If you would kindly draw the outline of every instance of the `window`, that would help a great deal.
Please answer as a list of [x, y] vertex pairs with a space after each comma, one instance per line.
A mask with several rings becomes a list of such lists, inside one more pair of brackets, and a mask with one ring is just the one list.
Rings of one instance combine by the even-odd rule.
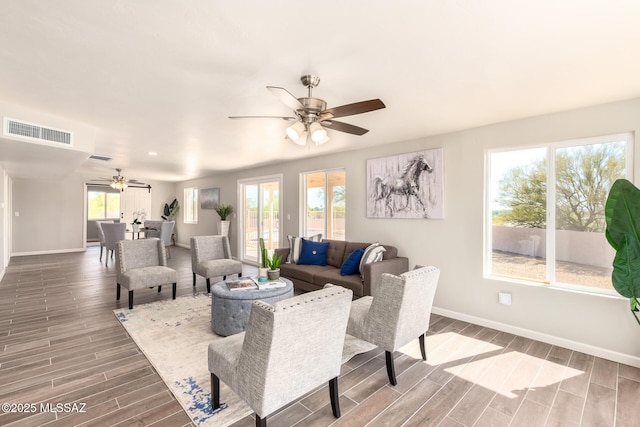
[[281, 199], [282, 175], [267, 176], [247, 179], [238, 181], [239, 206], [240, 236], [240, 252], [242, 261], [257, 263], [261, 262], [259, 250], [259, 238], [263, 238], [265, 246], [270, 254], [277, 248], [281, 247]]
[[310, 236], [321, 233], [324, 239], [345, 240], [346, 198], [346, 174], [344, 169], [336, 170], [306, 173], [302, 174], [303, 188], [303, 236]]
[[120, 192], [88, 191], [88, 220], [95, 220], [118, 219], [120, 218]]
[[198, 219], [198, 188], [184, 188], [184, 224], [196, 224]]
[[611, 282], [611, 265], [615, 254], [605, 238], [605, 221], [604, 208], [609, 190], [616, 179], [628, 177], [631, 170], [632, 134], [624, 134], [556, 143], [530, 148], [489, 153], [488, 185], [486, 269], [489, 275], [519, 279], [525, 281], [596, 292], [610, 293], [613, 289]]

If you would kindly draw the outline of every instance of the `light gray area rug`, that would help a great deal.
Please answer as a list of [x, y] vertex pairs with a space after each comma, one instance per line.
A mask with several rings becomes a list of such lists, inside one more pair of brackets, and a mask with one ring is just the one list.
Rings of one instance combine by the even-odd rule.
[[[214, 413], [211, 409], [210, 377], [207, 351], [209, 343], [222, 338], [212, 332], [210, 324], [211, 316], [210, 307], [212, 298], [207, 294], [199, 294], [195, 296], [185, 296], [172, 300], [167, 300], [134, 306], [133, 311], [126, 308], [113, 310], [116, 316], [159, 374], [196, 425], [205, 426], [226, 426], [254, 412], [221, 381], [221, 408]], [[371, 350], [374, 346], [347, 335], [343, 357], [343, 363], [357, 354]]]

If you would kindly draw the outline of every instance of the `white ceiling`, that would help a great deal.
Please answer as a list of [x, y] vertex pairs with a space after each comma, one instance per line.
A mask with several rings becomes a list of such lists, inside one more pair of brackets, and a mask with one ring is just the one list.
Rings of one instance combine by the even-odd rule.
[[[176, 0], [0, 0], [0, 101], [86, 123], [95, 128], [95, 154], [114, 157], [109, 163], [90, 160], [79, 166], [75, 156], [66, 165], [90, 178], [115, 175], [114, 168], [123, 168], [125, 176], [141, 180], [180, 181], [247, 166], [349, 150], [474, 127], [497, 122], [640, 96], [640, 1], [537, 0], [337, 1], [314, 2], [294, 0], [246, 1]], [[322, 81], [313, 95], [327, 101], [329, 107], [380, 97], [388, 108], [339, 120], [372, 130], [361, 137], [330, 131], [331, 141], [318, 148], [302, 148], [283, 138], [287, 122], [276, 120], [229, 120], [228, 115], [289, 115], [290, 111], [264, 87], [270, 85], [284, 87], [300, 98], [307, 93], [298, 78], [307, 72], [319, 75]], [[11, 156], [26, 156], [19, 150], [1, 150], [0, 159], [12, 176], [33, 175], [35, 169]], [[155, 158], [147, 155], [148, 150], [160, 153]], [[49, 173], [45, 164], [38, 171]]]

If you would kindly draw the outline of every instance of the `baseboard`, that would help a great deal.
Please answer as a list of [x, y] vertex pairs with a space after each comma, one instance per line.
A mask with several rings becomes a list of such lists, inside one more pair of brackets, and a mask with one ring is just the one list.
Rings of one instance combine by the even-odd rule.
[[7, 268], [3, 268], [0, 272], [0, 282], [1, 282], [4, 276], [6, 269]]
[[186, 249], [190, 249], [190, 245], [188, 245], [180, 243], [176, 243], [175, 246], [181, 247]]
[[433, 307], [432, 313], [490, 328], [547, 343], [553, 345], [566, 348], [605, 359], [632, 366], [640, 368], [640, 357], [621, 353], [598, 347], [542, 333], [535, 331], [477, 317], [441, 308]]
[[46, 251], [21, 252], [12, 253], [11, 256], [22, 256], [39, 255], [54, 254], [65, 253], [82, 252], [86, 251], [86, 248], [75, 248], [73, 249], [52, 250]]

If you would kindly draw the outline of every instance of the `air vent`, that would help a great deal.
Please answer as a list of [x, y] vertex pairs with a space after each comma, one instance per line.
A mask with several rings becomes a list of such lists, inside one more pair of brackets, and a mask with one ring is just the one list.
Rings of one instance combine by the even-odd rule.
[[72, 132], [63, 130], [56, 129], [35, 124], [16, 120], [8, 118], [5, 118], [4, 123], [4, 134], [10, 136], [15, 136], [37, 140], [51, 142], [61, 144], [68, 146], [72, 146]]
[[104, 161], [108, 161], [112, 160], [112, 158], [107, 156], [93, 155], [92, 154], [89, 158], [91, 159]]

